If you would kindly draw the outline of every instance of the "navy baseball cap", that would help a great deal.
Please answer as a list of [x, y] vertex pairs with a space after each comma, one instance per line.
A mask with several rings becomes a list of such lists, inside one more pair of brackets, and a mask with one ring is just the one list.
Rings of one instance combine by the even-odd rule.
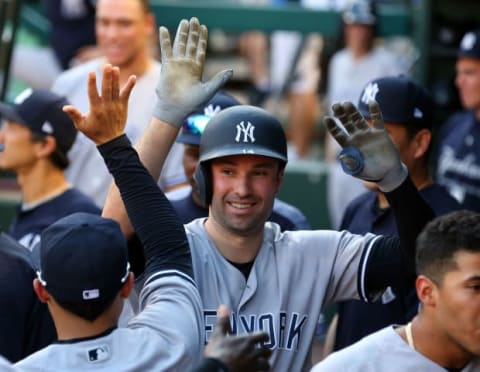
[[110, 300], [115, 296], [126, 281], [130, 271], [126, 241], [117, 222], [94, 214], [80, 212], [72, 214], [57, 221], [42, 232], [39, 246], [40, 268], [36, 275], [42, 284], [57, 301], [76, 303], [94, 300]]
[[360, 112], [365, 118], [370, 119], [370, 113], [368, 107], [369, 100], [376, 100], [380, 107], [384, 122], [388, 123], [406, 125], [413, 125], [420, 128], [432, 129], [433, 113], [433, 105], [431, 97], [426, 90], [417, 83], [402, 74], [401, 76], [377, 78], [371, 81], [365, 86], [360, 96], [358, 104], [358, 108]]
[[73, 122], [67, 114], [62, 110], [63, 106], [69, 104], [65, 98], [47, 90], [40, 89], [36, 90], [29, 88], [18, 95], [12, 104], [0, 103], [0, 116], [6, 119], [23, 125], [27, 127], [33, 132], [44, 135], [51, 135], [56, 139], [57, 147], [65, 153], [71, 148], [77, 135], [77, 131]]
[[354, 0], [347, 4], [342, 15], [342, 19], [345, 24], [375, 25], [377, 20], [376, 11], [372, 2], [368, 0]]
[[457, 53], [457, 57], [467, 57], [475, 59], [480, 59], [480, 29], [468, 32], [463, 36], [461, 41], [459, 49]]
[[198, 110], [190, 114], [184, 121], [181, 132], [176, 142], [194, 145], [199, 145], [201, 136], [207, 124], [212, 117], [222, 110], [229, 107], [239, 105], [241, 104], [236, 98], [224, 92], [217, 92], [205, 105]]

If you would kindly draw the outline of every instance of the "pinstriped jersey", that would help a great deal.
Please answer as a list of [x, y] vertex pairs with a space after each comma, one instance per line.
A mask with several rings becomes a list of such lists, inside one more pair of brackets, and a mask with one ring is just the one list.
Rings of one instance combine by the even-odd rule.
[[203, 348], [203, 331], [200, 299], [192, 279], [185, 274], [178, 271], [160, 271], [150, 277], [143, 288], [140, 297], [141, 312], [131, 320], [126, 328], [116, 328], [93, 338], [56, 342], [14, 365], [21, 371], [83, 371], [87, 370], [110, 371], [187, 371], [199, 362]]
[[327, 231], [293, 231], [281, 232], [278, 225], [270, 222], [266, 222], [262, 246], [255, 260], [248, 279], [222, 256], [208, 236], [204, 228], [204, 219], [198, 219], [185, 226], [190, 244], [195, 277], [204, 306], [205, 336], [207, 341], [213, 330], [216, 319], [216, 310], [219, 304], [226, 304], [231, 310], [231, 324], [234, 333], [242, 333], [260, 330], [266, 331], [270, 337], [268, 345], [273, 352], [270, 362], [273, 371], [305, 371], [311, 369], [310, 350], [317, 322], [324, 306], [329, 303], [350, 298], [358, 298], [357, 277], [364, 255], [364, 249], [375, 241], [376, 236], [371, 234], [364, 236], [354, 235], [347, 232]]

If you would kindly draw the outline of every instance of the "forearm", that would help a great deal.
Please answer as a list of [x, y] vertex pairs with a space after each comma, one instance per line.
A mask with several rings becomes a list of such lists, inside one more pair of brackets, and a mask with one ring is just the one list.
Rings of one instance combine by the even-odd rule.
[[229, 370], [226, 366], [217, 359], [208, 358], [204, 358], [201, 363], [200, 365], [195, 368], [194, 368], [192, 372], [228, 372]]
[[145, 251], [145, 271], [149, 274], [161, 270], [179, 270], [193, 277], [189, 247], [183, 226], [171, 205], [148, 172], [142, 165], [136, 152], [130, 145], [126, 136], [121, 136], [98, 147], [109, 170], [112, 174], [119, 191], [129, 217]]
[[[135, 146], [141, 161], [154, 180], [158, 180], [164, 163], [170, 149], [175, 140], [178, 133], [178, 128], [161, 121], [153, 116], [145, 131]], [[120, 224], [122, 231], [127, 239], [133, 237], [134, 229], [130, 221], [118, 189], [116, 184], [112, 181], [103, 210], [102, 215], [115, 220]]]
[[[371, 249], [365, 249], [359, 269], [359, 293], [361, 298], [366, 301], [372, 301], [388, 287], [412, 287], [416, 276], [415, 267], [415, 253], [416, 239], [423, 228], [434, 216], [433, 212], [423, 199], [408, 176], [405, 181], [395, 190], [386, 194], [395, 217], [398, 232], [398, 236], [378, 236], [372, 243]], [[363, 265], [366, 259], [367, 264]]]
[[435, 217], [434, 212], [422, 197], [409, 177], [396, 189], [385, 194], [394, 214], [397, 227], [398, 234], [400, 241], [400, 247], [405, 259], [405, 268], [407, 276], [414, 279], [416, 275], [415, 270], [416, 239], [427, 223]]

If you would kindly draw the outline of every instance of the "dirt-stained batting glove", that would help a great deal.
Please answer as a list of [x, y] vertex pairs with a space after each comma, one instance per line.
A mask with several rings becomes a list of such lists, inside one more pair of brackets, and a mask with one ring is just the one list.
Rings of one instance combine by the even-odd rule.
[[328, 130], [342, 148], [339, 159], [345, 172], [366, 181], [375, 182], [383, 192], [388, 192], [397, 188], [406, 178], [408, 174], [406, 166], [401, 162], [399, 153], [396, 147], [385, 130], [381, 112], [377, 102], [372, 101], [368, 104], [373, 126], [369, 125], [351, 102], [335, 103], [332, 107], [334, 115], [342, 124], [344, 129], [337, 123], [333, 117], [326, 116], [324, 121]]
[[185, 117], [209, 100], [224, 83], [229, 80], [233, 73], [232, 70], [225, 70], [218, 73], [206, 83], [201, 81], [205, 59], [208, 31], [206, 26], [200, 24], [197, 18], [193, 17], [188, 21], [184, 19], [179, 24], [172, 49], [169, 31], [164, 27], [160, 27], [159, 32], [162, 62], [160, 78], [156, 88], [157, 102], [153, 116], [176, 127], [180, 127]]

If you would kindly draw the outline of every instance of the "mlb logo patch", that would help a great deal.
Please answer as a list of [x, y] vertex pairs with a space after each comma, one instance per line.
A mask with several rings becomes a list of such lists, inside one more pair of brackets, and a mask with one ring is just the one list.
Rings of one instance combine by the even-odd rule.
[[82, 296], [84, 300], [90, 300], [95, 299], [100, 297], [100, 294], [99, 289], [92, 289], [88, 290], [84, 290], [82, 293]]
[[107, 345], [103, 345], [87, 350], [87, 355], [88, 361], [92, 363], [97, 362], [103, 361], [109, 358], [110, 356], [110, 350], [108, 346]]

